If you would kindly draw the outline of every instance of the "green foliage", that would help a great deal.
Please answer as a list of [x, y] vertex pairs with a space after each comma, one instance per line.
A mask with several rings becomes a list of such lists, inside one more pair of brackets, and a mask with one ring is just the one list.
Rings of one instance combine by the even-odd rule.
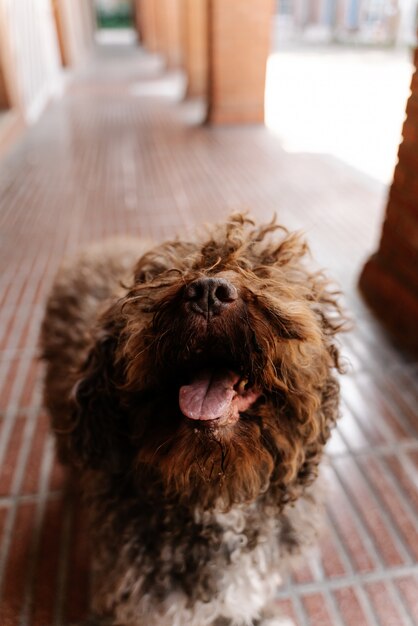
[[105, 11], [98, 9], [97, 12], [97, 23], [99, 28], [125, 28], [133, 26], [133, 15], [131, 9], [128, 7], [120, 7], [120, 8], [111, 12]]

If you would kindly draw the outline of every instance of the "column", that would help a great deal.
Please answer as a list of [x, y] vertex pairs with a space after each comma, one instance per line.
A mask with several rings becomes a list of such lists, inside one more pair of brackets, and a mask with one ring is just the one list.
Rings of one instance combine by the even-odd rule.
[[367, 262], [360, 277], [360, 288], [368, 304], [396, 338], [405, 346], [413, 351], [418, 351], [418, 187], [418, 48], [414, 54], [415, 70], [411, 85], [411, 95], [408, 101], [406, 111], [407, 115], [402, 132], [403, 138], [398, 155], [398, 163], [395, 169], [394, 178], [389, 194], [382, 234], [378, 251]]
[[155, 0], [136, 0], [136, 16], [137, 28], [140, 38], [141, 44], [150, 52], [158, 52], [158, 46], [156, 24]]
[[274, 0], [209, 0], [208, 9], [209, 68], [208, 75], [208, 123], [255, 123], [264, 121], [264, 95], [267, 58], [270, 50], [270, 40]]
[[183, 14], [183, 34], [184, 66], [187, 77], [187, 97], [201, 97], [205, 96], [207, 92], [208, 72], [208, 4], [207, 0], [183, 0], [184, 9]]

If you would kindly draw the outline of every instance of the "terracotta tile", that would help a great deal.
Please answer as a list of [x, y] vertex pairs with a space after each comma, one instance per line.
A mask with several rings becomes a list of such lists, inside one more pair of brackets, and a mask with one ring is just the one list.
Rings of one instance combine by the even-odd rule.
[[410, 459], [416, 469], [418, 470], [418, 450], [411, 450], [413, 451], [409, 451], [407, 454], [408, 459]]
[[360, 427], [351, 410], [345, 402], [342, 402], [341, 407], [342, 417], [338, 424], [338, 429], [339, 431], [351, 450], [360, 450], [369, 447], [370, 443], [364, 432]]
[[370, 445], [381, 445], [389, 441], [384, 435], [379, 424], [380, 416], [375, 410], [361, 394], [357, 386], [356, 380], [349, 377], [343, 377], [341, 384], [342, 388], [342, 394], [345, 402], [350, 410], [355, 415], [362, 430], [365, 434]]
[[6, 325], [2, 324], [2, 326], [4, 330], [2, 337], [0, 337], [0, 350], [5, 350], [7, 347], [10, 335], [12, 331], [15, 321], [15, 314], [12, 314], [12, 311], [10, 311], [10, 315], [7, 318]]
[[310, 625], [315, 626], [333, 626], [326, 600], [322, 594], [318, 593], [316, 594], [308, 595], [304, 595], [302, 601], [309, 620]]
[[336, 531], [340, 536], [355, 571], [365, 573], [374, 570], [377, 564], [373, 556], [360, 533], [354, 516], [351, 503], [342, 489], [333, 472], [331, 470], [327, 475], [327, 481], [330, 488], [327, 499], [327, 506], [332, 521], [335, 525]]
[[343, 617], [346, 626], [368, 626], [369, 623], [365, 614], [361, 606], [357, 595], [355, 591], [352, 587], [345, 587], [347, 588], [338, 589], [333, 592], [340, 611]]
[[332, 435], [329, 440], [326, 446], [326, 450], [327, 454], [332, 456], [348, 452], [347, 451], [347, 446], [345, 442], [342, 437], [341, 432], [340, 426], [343, 421], [340, 421], [338, 427], [333, 430]]
[[62, 501], [51, 501], [46, 505], [45, 516], [41, 535], [37, 566], [34, 574], [33, 588], [31, 626], [45, 626], [53, 623], [54, 612], [57, 593], [58, 571], [61, 535], [63, 519], [63, 505]]
[[4, 540], [3, 539], [3, 533], [6, 521], [7, 516], [9, 511], [9, 507], [7, 506], [2, 506], [4, 507], [0, 507], [0, 541]]
[[4, 352], [7, 340], [11, 326], [13, 321], [14, 313], [15, 309], [13, 305], [5, 304], [1, 305], [0, 312], [0, 351]]
[[32, 310], [32, 314], [25, 319], [25, 322], [20, 332], [18, 340], [14, 344], [15, 349], [21, 349], [25, 347], [30, 344], [31, 337], [33, 333], [34, 320], [33, 317], [35, 313], [34, 308], [32, 302], [30, 304]]
[[306, 583], [314, 581], [315, 579], [314, 575], [311, 568], [310, 568], [309, 564], [305, 563], [295, 570], [292, 576], [293, 580], [298, 584]]
[[418, 561], [418, 536], [417, 519], [412, 518], [402, 503], [395, 488], [391, 485], [387, 479], [382, 465], [375, 459], [369, 457], [361, 461], [361, 467], [370, 479], [377, 492], [385, 504], [386, 510], [390, 512], [391, 516], [398, 531], [404, 540], [414, 561]]
[[395, 403], [401, 415], [413, 436], [418, 436], [417, 412], [418, 396], [418, 388], [416, 383], [417, 377], [416, 372], [413, 373], [413, 379], [410, 378], [405, 368], [399, 367], [396, 373], [396, 377], [388, 376], [385, 380], [386, 391], [390, 396], [391, 400]]
[[37, 493], [39, 487], [40, 471], [46, 439], [49, 432], [48, 421], [45, 414], [41, 414], [38, 418], [33, 438], [31, 442], [30, 454], [28, 458], [22, 490], [22, 494], [32, 494]]
[[383, 582], [375, 582], [364, 585], [370, 600], [374, 611], [379, 621], [379, 625], [384, 626], [400, 626], [403, 622], [397, 607], [390, 594], [387, 584]]
[[18, 626], [18, 616], [23, 604], [25, 584], [25, 575], [29, 566], [29, 559], [32, 536], [33, 519], [35, 508], [35, 504], [21, 504], [17, 512], [17, 516], [15, 521], [5, 573], [0, 606], [0, 624], [14, 625]]
[[50, 491], [61, 490], [65, 484], [66, 476], [66, 472], [64, 468], [58, 461], [54, 454], [54, 458], [50, 476], [49, 489]]
[[8, 409], [9, 403], [13, 389], [15, 384], [18, 371], [20, 366], [21, 360], [19, 359], [13, 359], [8, 362], [6, 368], [5, 367], [6, 372], [3, 377], [3, 380], [0, 380], [0, 410], [5, 411]]
[[65, 617], [68, 622], [75, 622], [86, 617], [88, 611], [90, 580], [90, 561], [89, 557], [90, 549], [90, 543], [86, 526], [85, 514], [79, 502], [75, 502], [75, 506], [73, 510], [73, 524], [71, 536], [69, 557], [68, 562], [67, 583], [64, 603], [65, 605]]
[[378, 505], [374, 498], [372, 493], [359, 470], [351, 459], [348, 458], [344, 459], [335, 459], [335, 464], [351, 498], [355, 503], [363, 522], [367, 529], [370, 539], [372, 540], [386, 565], [391, 566], [400, 565], [404, 563], [404, 559], [400, 552], [400, 547], [384, 519]]
[[0, 293], [0, 306], [3, 311], [3, 307], [7, 304], [5, 303], [10, 302], [9, 297], [9, 295], [12, 289], [13, 282], [10, 276], [8, 280], [4, 280], [1, 286]]
[[24, 431], [26, 424], [26, 417], [16, 417], [13, 426], [6, 452], [3, 462], [0, 469], [0, 495], [4, 496], [10, 494], [14, 475], [16, 469], [19, 452], [22, 444]]
[[416, 514], [418, 515], [418, 492], [414, 483], [413, 476], [412, 477], [400, 459], [393, 455], [385, 456], [385, 460], [388, 466], [397, 480], [409, 502], [414, 506]]
[[345, 569], [341, 558], [339, 554], [339, 549], [330, 531], [326, 532], [323, 532], [320, 543], [321, 553], [321, 560], [324, 573], [327, 578], [335, 578], [340, 577], [348, 573]]
[[409, 437], [413, 439], [418, 436], [418, 428], [416, 403], [417, 401], [409, 397], [408, 391], [404, 391], [401, 385], [398, 385], [396, 381], [390, 379], [385, 381], [385, 392], [390, 398], [395, 409], [395, 414], [397, 418], [402, 424], [403, 428], [409, 433]]
[[389, 437], [394, 440], [401, 441], [409, 438], [410, 434], [401, 421], [394, 410], [386, 399], [387, 388], [382, 380], [382, 389], [377, 386], [372, 376], [364, 374], [360, 374], [357, 379], [356, 384], [365, 402], [369, 404], [373, 409], [375, 415], [383, 422]]
[[18, 403], [21, 408], [26, 408], [30, 406], [33, 401], [33, 397], [35, 389], [40, 386], [41, 380], [41, 374], [42, 368], [40, 363], [38, 359], [34, 358], [31, 362], [21, 394]]
[[395, 584], [399, 590], [402, 598], [409, 613], [418, 624], [418, 575], [416, 574], [395, 579]]
[[[26, 289], [28, 285], [30, 280], [30, 275], [26, 266], [24, 272], [21, 273], [19, 277], [16, 277], [18, 281], [18, 288], [16, 292], [15, 298], [13, 300], [13, 304], [15, 305], [15, 309], [16, 313], [17, 313], [26, 293]], [[27, 264], [27, 255], [25, 255], [25, 267]]]
[[278, 615], [286, 619], [290, 622], [285, 626], [299, 626], [298, 619], [297, 621], [295, 610], [292, 601], [289, 599], [283, 599], [276, 601], [275, 606], [277, 606]]

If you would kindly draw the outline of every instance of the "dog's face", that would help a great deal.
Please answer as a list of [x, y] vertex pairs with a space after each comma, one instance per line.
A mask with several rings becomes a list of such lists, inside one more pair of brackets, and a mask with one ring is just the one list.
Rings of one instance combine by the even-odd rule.
[[[275, 503], [284, 503], [297, 497], [301, 488], [314, 478], [321, 453], [337, 414], [338, 388], [331, 374], [332, 367], [338, 366], [337, 353], [331, 339], [342, 323], [338, 308], [322, 274], [310, 274], [300, 262], [306, 248], [297, 236], [282, 233], [277, 239], [277, 226], [256, 227], [240, 215], [199, 243], [174, 242], [161, 246], [140, 259], [135, 270], [135, 279], [126, 296], [111, 307], [104, 317], [105, 337], [107, 366], [90, 365], [78, 387], [77, 398], [79, 408], [87, 396], [93, 411], [88, 381], [110, 367], [111, 391], [108, 406], [112, 406], [113, 420], [126, 436], [113, 438], [113, 446], [125, 446], [121, 453], [131, 457], [131, 466], [139, 478], [150, 472], [159, 476], [167, 489], [206, 506], [252, 500], [267, 490], [274, 492]], [[107, 417], [103, 427], [112, 429], [111, 417]]]

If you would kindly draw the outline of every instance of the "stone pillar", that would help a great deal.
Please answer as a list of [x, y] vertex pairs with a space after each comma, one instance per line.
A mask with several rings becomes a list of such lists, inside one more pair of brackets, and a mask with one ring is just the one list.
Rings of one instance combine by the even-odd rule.
[[414, 54], [415, 70], [411, 85], [411, 95], [408, 101], [406, 111], [407, 115], [402, 132], [403, 138], [398, 154], [398, 163], [395, 169], [393, 182], [389, 194], [386, 212], [379, 249], [367, 262], [360, 277], [360, 288], [367, 302], [393, 335], [406, 347], [418, 353], [418, 127], [418, 48]]
[[266, 64], [270, 48], [270, 37], [272, 25], [273, 0], [209, 0], [208, 9], [209, 62], [208, 103], [208, 122], [213, 123], [257, 123], [264, 121], [264, 99]]
[[187, 77], [187, 97], [202, 97], [207, 95], [208, 71], [208, 4], [207, 0], [183, 0], [184, 5], [183, 18], [183, 33], [184, 65]]

